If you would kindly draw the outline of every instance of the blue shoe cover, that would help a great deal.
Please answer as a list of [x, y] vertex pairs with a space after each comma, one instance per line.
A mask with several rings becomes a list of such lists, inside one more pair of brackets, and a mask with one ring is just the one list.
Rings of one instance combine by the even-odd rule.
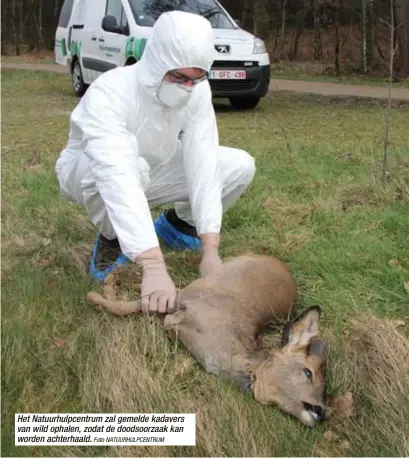
[[165, 244], [171, 248], [175, 249], [184, 250], [201, 250], [201, 242], [199, 238], [193, 237], [182, 233], [176, 229], [167, 221], [163, 213], [155, 220], [154, 225], [157, 236], [162, 239]]
[[93, 254], [91, 262], [89, 267], [89, 271], [92, 276], [95, 280], [99, 282], [103, 282], [109, 274], [114, 270], [122, 265], [126, 264], [129, 260], [126, 256], [122, 254], [108, 267], [104, 270], [98, 270], [95, 265], [97, 255], [99, 246], [100, 235], [99, 234], [94, 245]]

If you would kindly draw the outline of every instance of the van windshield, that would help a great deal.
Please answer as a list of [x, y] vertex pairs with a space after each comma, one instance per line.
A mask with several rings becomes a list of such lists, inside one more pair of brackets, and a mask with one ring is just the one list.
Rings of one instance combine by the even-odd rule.
[[235, 29], [234, 25], [226, 14], [214, 0], [130, 0], [131, 7], [136, 23], [141, 26], [152, 27], [161, 14], [168, 11], [177, 10], [199, 14], [208, 19], [214, 29]]

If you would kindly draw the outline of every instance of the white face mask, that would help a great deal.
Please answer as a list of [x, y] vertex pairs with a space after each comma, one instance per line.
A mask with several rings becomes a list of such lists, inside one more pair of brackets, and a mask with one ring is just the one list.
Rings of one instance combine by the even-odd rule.
[[160, 101], [167, 106], [171, 108], [179, 108], [187, 104], [191, 95], [194, 86], [187, 86], [169, 82], [163, 79], [157, 95]]

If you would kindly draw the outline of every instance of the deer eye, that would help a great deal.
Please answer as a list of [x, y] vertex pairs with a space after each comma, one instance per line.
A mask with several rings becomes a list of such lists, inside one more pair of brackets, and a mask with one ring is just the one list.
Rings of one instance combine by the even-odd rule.
[[313, 375], [310, 369], [306, 368], [304, 368], [303, 371], [304, 375], [310, 380], [312, 380], [312, 377]]

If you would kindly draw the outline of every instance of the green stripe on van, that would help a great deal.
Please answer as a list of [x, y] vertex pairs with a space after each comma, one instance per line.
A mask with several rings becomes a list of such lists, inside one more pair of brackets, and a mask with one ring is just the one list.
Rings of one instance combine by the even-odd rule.
[[71, 56], [79, 56], [81, 51], [82, 43], [83, 42], [79, 41], [74, 40], [72, 41], [71, 42]]
[[127, 39], [125, 49], [125, 56], [126, 58], [133, 57], [138, 61], [141, 57], [144, 51], [146, 45], [146, 41], [148, 41], [144, 38], [138, 39], [134, 37], [131, 37]]
[[62, 55], [63, 56], [65, 57], [67, 55], [67, 51], [66, 42], [65, 38], [64, 38], [60, 40], [60, 43]]

